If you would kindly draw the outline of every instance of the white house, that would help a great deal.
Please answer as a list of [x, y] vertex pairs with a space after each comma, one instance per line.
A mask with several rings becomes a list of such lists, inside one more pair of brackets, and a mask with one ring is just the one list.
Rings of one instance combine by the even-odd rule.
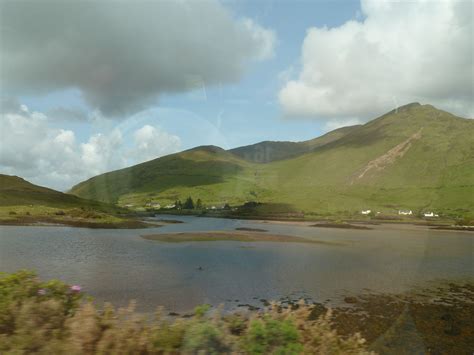
[[430, 211], [432, 212], [426, 212], [424, 213], [424, 217], [439, 217], [439, 215], [434, 213], [435, 212]]
[[413, 214], [412, 210], [399, 210], [398, 214], [401, 215], [411, 215]]
[[368, 215], [372, 212], [369, 208], [369, 210], [362, 210], [361, 213], [363, 215]]
[[167, 209], [171, 209], [176, 207], [176, 205], [174, 204], [168, 204], [170, 205], [166, 205], [165, 208]]

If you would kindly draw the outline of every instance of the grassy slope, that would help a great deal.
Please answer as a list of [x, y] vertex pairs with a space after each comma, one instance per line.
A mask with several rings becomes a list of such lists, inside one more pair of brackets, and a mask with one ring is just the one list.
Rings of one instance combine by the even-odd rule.
[[474, 209], [474, 121], [457, 117], [428, 105], [411, 104], [393, 111], [364, 125], [337, 132], [323, 143], [322, 138], [301, 143], [312, 146], [310, 152], [288, 159], [262, 164], [252, 162], [216, 147], [202, 147], [161, 158], [129, 168], [98, 176], [74, 187], [72, 192], [82, 197], [99, 199], [110, 202], [142, 204], [150, 200], [166, 203], [178, 198], [183, 199], [190, 195], [196, 199], [201, 198], [206, 204], [239, 203], [248, 200], [257, 200], [263, 202], [288, 203], [301, 210], [332, 214], [353, 213], [363, 208], [369, 208], [391, 213], [398, 208], [408, 208], [416, 210], [433, 209], [447, 213], [462, 214]]
[[29, 183], [29, 182], [19, 177], [0, 174], [0, 222], [3, 224], [26, 224], [38, 222], [64, 223], [71, 225], [94, 227], [129, 227], [140, 226], [141, 223], [121, 218], [117, 214], [123, 210], [115, 206], [101, 202], [88, 200]]
[[[262, 184], [278, 186], [280, 192], [275, 195], [275, 202], [292, 201], [302, 208], [310, 210], [317, 206], [319, 210], [331, 213], [364, 208], [377, 208], [381, 210], [391, 210], [402, 207], [415, 209], [474, 210], [474, 200], [469, 197], [474, 195], [474, 121], [456, 117], [448, 113], [437, 110], [427, 104], [423, 106], [409, 106], [368, 123], [339, 140], [322, 147], [315, 152], [294, 159], [278, 162], [262, 167]], [[370, 170], [361, 178], [357, 178], [364, 170], [368, 163], [382, 156], [421, 130], [421, 138], [413, 140], [404, 155], [396, 157], [391, 163], [382, 164]]]
[[74, 186], [71, 192], [82, 197], [125, 205], [130, 203], [134, 204], [149, 200], [157, 200], [161, 202], [173, 202], [177, 199], [185, 199], [189, 194], [196, 198], [201, 197], [207, 202], [239, 201], [243, 202], [256, 197], [251, 194], [254, 188], [251, 164], [218, 147], [204, 146], [160, 158], [128, 168], [100, 175]]

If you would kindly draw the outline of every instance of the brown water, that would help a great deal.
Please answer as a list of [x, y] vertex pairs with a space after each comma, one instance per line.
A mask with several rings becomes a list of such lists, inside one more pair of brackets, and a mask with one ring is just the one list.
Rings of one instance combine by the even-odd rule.
[[[176, 217], [185, 223], [143, 230], [98, 230], [63, 227], [22, 227], [6, 226], [0, 227], [0, 271], [11, 272], [23, 268], [37, 270], [42, 279], [58, 278], [70, 283], [79, 284], [99, 301], [110, 301], [118, 305], [124, 305], [131, 299], [137, 300], [140, 309], [149, 310], [160, 304], [173, 311], [186, 311], [201, 303], [219, 304], [224, 303], [230, 308], [239, 304], [259, 305], [260, 299], [305, 298], [320, 302], [342, 299], [344, 295], [363, 293], [369, 290], [376, 292], [402, 292], [438, 281], [453, 280], [467, 280], [471, 282], [474, 278], [474, 234], [450, 231], [433, 231], [410, 227], [403, 230], [387, 227], [370, 230], [346, 230], [224, 219], [189, 217]], [[174, 244], [145, 240], [139, 235], [185, 231], [232, 230], [238, 227], [263, 228], [272, 233], [300, 236], [321, 240], [337, 242], [341, 245], [253, 242], [196, 242]]]

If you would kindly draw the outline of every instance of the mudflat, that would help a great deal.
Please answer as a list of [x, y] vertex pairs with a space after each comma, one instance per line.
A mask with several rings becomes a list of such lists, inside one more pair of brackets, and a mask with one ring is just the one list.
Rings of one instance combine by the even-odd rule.
[[174, 243], [187, 242], [199, 242], [222, 241], [260, 242], [275, 242], [298, 243], [318, 244], [337, 245], [341, 243], [314, 240], [302, 237], [273, 234], [264, 234], [260, 232], [242, 231], [211, 231], [209, 232], [191, 232], [169, 233], [146, 235], [142, 235], [142, 238], [149, 240]]

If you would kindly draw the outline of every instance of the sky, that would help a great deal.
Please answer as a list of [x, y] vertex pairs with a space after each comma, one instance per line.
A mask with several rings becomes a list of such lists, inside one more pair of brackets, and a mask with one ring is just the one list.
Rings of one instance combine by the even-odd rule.
[[378, 0], [293, 1], [281, 0], [241, 1], [237, 0], [157, 1], [0, 0], [0, 118], [1, 122], [0, 173], [20, 176], [34, 183], [65, 191], [78, 182], [104, 172], [121, 168], [200, 145], [216, 145], [226, 149], [267, 140], [299, 141], [313, 138], [338, 127], [366, 122], [396, 107], [415, 101], [429, 104], [467, 118], [474, 117], [473, 74], [473, 1], [435, 0], [398, 1]]

